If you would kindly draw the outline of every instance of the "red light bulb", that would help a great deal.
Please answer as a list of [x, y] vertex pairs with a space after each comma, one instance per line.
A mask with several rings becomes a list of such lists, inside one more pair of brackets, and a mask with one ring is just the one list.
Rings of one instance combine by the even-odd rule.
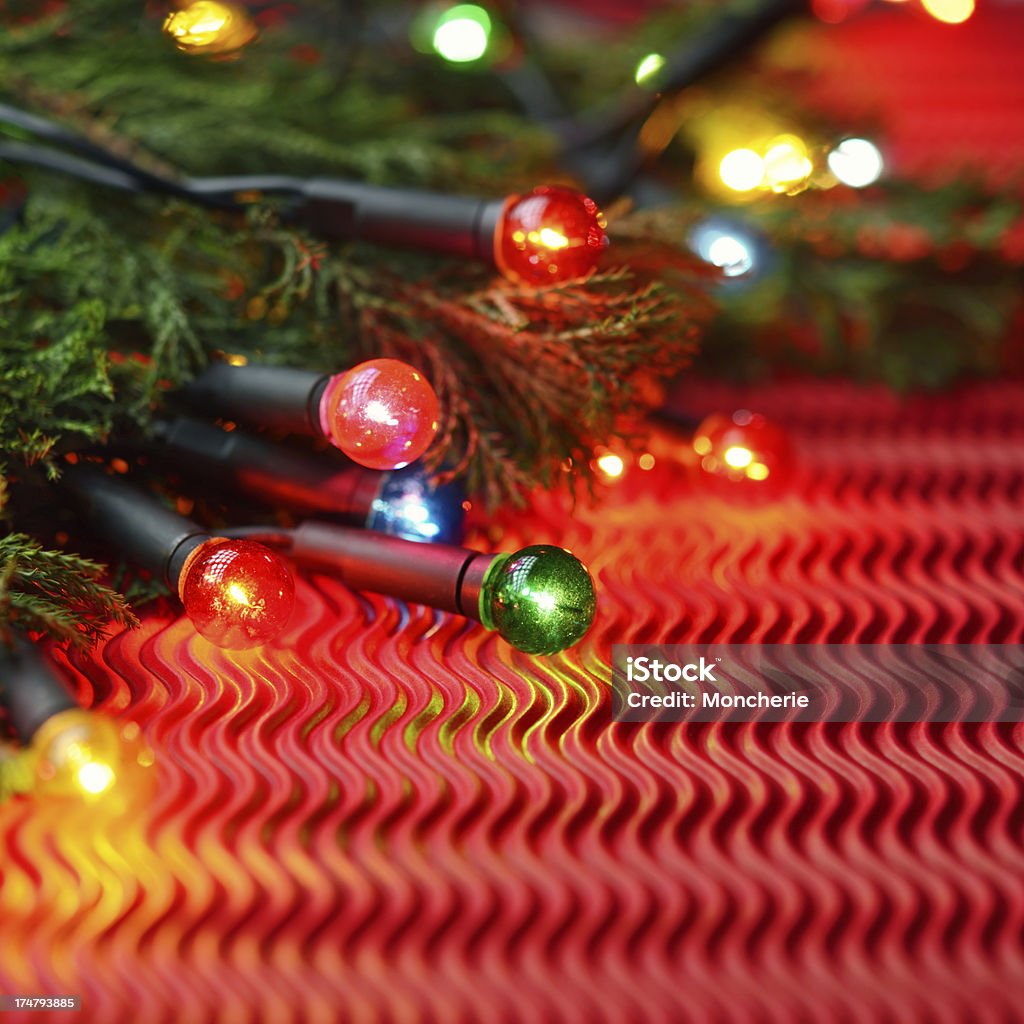
[[594, 201], [572, 189], [556, 186], [542, 186], [525, 195], [511, 197], [505, 209], [495, 237], [495, 260], [500, 270], [508, 277], [536, 284], [555, 282], [582, 276], [593, 269], [609, 241], [603, 230], [607, 223]]
[[715, 413], [703, 420], [695, 432], [692, 443], [694, 450], [700, 458], [700, 468], [708, 478], [725, 483], [732, 492], [738, 487], [749, 492], [775, 492], [789, 481], [794, 466], [790, 440], [783, 430], [760, 414], [740, 409], [731, 415]]
[[433, 388], [423, 375], [413, 367], [398, 360], [383, 358], [361, 363], [344, 373], [331, 378], [320, 402], [320, 424], [325, 436], [355, 462], [372, 469], [387, 470], [403, 468], [425, 452], [435, 437], [439, 426], [439, 403]]
[[194, 550], [184, 564], [179, 579], [178, 589], [185, 610], [198, 632], [217, 646], [234, 649], [243, 649], [258, 646], [276, 637], [287, 625], [294, 602], [294, 585], [290, 570], [276, 554], [261, 544], [251, 541], [213, 537]]

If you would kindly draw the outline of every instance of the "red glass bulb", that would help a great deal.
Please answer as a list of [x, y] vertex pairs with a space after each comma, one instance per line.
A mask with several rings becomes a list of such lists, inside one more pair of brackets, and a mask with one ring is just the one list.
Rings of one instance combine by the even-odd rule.
[[282, 632], [289, 620], [294, 602], [294, 583], [289, 569], [277, 555], [262, 544], [238, 539], [212, 538], [194, 550], [184, 564], [179, 579], [178, 589], [185, 610], [198, 632], [217, 646], [234, 649], [251, 648], [268, 642]]
[[424, 376], [412, 366], [394, 359], [380, 358], [361, 363], [344, 373], [331, 378], [320, 402], [320, 423], [325, 436], [355, 462], [372, 469], [387, 470], [403, 468], [425, 452], [435, 437], [439, 426], [439, 403], [433, 388]]
[[556, 186], [542, 186], [525, 195], [511, 197], [506, 206], [495, 237], [495, 260], [500, 270], [508, 277], [536, 284], [555, 282], [582, 276], [593, 269], [608, 243], [604, 230], [606, 222], [594, 201], [572, 189]]
[[739, 409], [731, 415], [715, 413], [703, 420], [694, 434], [692, 445], [700, 459], [699, 466], [707, 477], [725, 484], [732, 490], [741, 487], [750, 492], [774, 492], [790, 481], [793, 465], [792, 449], [788, 436], [779, 426], [760, 414]]

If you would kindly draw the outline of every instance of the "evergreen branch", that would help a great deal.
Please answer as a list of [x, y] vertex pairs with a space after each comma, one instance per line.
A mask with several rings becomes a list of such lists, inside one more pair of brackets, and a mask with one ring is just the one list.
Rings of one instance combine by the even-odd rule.
[[127, 626], [135, 626], [139, 623], [123, 597], [100, 581], [105, 568], [90, 560], [60, 551], [47, 550], [24, 534], [12, 533], [0, 538], [0, 642], [6, 642], [12, 625], [24, 631], [40, 631], [78, 647], [88, 647], [101, 636], [110, 621]]

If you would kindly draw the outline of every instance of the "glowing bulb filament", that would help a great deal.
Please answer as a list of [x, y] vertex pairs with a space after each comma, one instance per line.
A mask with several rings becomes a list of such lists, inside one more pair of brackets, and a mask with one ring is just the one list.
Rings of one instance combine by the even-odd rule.
[[251, 604], [249, 596], [243, 587], [236, 583], [232, 583], [227, 587], [229, 596], [238, 604], [249, 607]]

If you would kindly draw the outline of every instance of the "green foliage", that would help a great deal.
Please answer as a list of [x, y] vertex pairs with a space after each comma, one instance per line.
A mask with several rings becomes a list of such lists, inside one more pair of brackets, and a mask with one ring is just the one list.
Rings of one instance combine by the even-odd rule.
[[[1014, 193], [999, 194], [964, 181], [924, 190], [894, 182], [886, 190], [857, 193], [846, 190], [807, 193], [796, 199], [770, 195], [740, 210], [724, 213], [762, 233], [767, 249], [759, 255], [761, 278], [749, 286], [732, 280], [716, 294], [721, 311], [704, 337], [699, 365], [708, 372], [754, 380], [787, 365], [805, 372], [840, 374], [867, 381], [879, 379], [900, 390], [945, 387], [966, 373], [993, 374], [1004, 366], [1009, 327], [1020, 306], [1019, 272], [1024, 253], [1013, 256], [1008, 240], [1016, 225], [1024, 225], [1024, 204]], [[672, 212], [642, 213], [621, 229], [642, 238], [683, 239], [708, 210], [705, 204], [690, 203]]]
[[[27, 631], [44, 631], [59, 639], [81, 647], [88, 646], [100, 635], [111, 620], [122, 625], [136, 625], [137, 621], [121, 596], [99, 581], [104, 568], [89, 560], [63, 552], [46, 550], [24, 534], [14, 533], [0, 538], [0, 633], [5, 633], [10, 624]], [[0, 642], [7, 642], [7, 636], [0, 636]]]

